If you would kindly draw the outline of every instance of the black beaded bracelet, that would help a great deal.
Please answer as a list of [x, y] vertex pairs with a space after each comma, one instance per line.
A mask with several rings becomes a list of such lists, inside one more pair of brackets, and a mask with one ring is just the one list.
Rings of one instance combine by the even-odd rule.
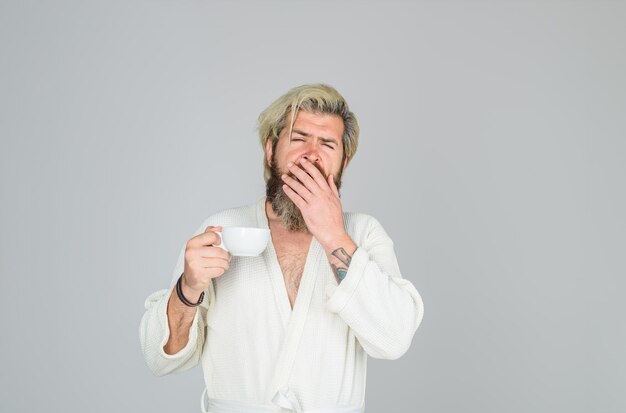
[[179, 277], [179, 278], [176, 284], [176, 291], [177, 295], [181, 302], [187, 306], [191, 307], [195, 307], [201, 304], [202, 303], [204, 298], [205, 292], [202, 292], [197, 303], [194, 304], [184, 297], [182, 290], [181, 284], [184, 273]]

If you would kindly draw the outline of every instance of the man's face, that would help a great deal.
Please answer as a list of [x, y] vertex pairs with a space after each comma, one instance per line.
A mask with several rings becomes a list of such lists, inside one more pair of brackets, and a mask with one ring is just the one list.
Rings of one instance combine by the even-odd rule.
[[344, 126], [342, 118], [336, 115], [319, 114], [303, 111], [298, 111], [293, 127], [291, 143], [288, 135], [291, 118], [289, 113], [274, 152], [269, 139], [266, 146], [266, 155], [271, 171], [271, 175], [267, 183], [266, 194], [268, 200], [286, 228], [292, 231], [306, 232], [308, 230], [299, 209], [287, 195], [282, 188], [284, 182], [281, 178], [281, 174], [286, 174], [297, 180], [299, 179], [288, 170], [287, 164], [292, 161], [296, 167], [301, 167], [297, 161], [301, 158], [305, 158], [318, 168], [325, 179], [332, 173], [337, 189], [341, 188], [341, 178], [346, 162], [342, 163], [343, 155], [343, 146], [342, 141]]

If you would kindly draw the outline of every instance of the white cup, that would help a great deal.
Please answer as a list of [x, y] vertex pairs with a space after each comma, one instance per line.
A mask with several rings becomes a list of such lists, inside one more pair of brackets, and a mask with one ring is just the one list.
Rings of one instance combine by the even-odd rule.
[[250, 257], [257, 256], [263, 252], [266, 248], [270, 237], [270, 230], [265, 228], [247, 227], [223, 227], [222, 232], [215, 232], [221, 237], [221, 244], [216, 246], [230, 252], [232, 256], [243, 256]]

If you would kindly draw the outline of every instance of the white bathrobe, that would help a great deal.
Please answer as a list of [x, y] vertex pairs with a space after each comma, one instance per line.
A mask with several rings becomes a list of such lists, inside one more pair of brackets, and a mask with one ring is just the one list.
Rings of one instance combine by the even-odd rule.
[[[151, 294], [145, 302], [146, 311], [140, 324], [140, 341], [147, 364], [156, 376], [185, 371], [201, 363], [209, 399], [232, 400], [258, 405], [281, 405], [295, 411], [352, 406], [363, 410], [366, 384], [366, 356], [383, 359], [397, 359], [406, 352], [423, 317], [423, 301], [411, 282], [401, 276], [391, 239], [376, 219], [363, 213], [343, 212], [345, 230], [357, 245], [344, 280], [338, 285], [323, 248], [316, 239], [312, 238], [295, 304], [292, 312], [280, 266], [271, 239], [264, 253], [256, 257], [233, 257], [228, 270], [221, 276], [213, 279], [194, 318], [186, 347], [171, 356], [162, 351], [169, 337], [167, 304], [174, 285], [184, 268], [185, 240], [172, 275], [170, 287]], [[207, 226], [247, 226], [269, 228], [264, 197], [252, 204], [222, 211], [206, 218], [192, 236], [202, 233]]]

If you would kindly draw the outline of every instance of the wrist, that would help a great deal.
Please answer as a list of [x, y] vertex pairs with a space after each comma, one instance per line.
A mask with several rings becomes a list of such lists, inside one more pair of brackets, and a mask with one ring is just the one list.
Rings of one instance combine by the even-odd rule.
[[199, 290], [201, 289], [191, 287], [187, 282], [186, 278], [184, 273], [180, 276], [182, 277], [181, 282], [181, 289], [185, 295], [186, 297], [191, 298], [189, 299], [196, 298], [197, 300], [204, 290]]
[[354, 252], [357, 247], [353, 240], [349, 236], [347, 233], [345, 233], [332, 238], [326, 241], [323, 245], [324, 250], [329, 254], [330, 254], [334, 251], [339, 248], [343, 248], [350, 253]]
[[184, 272], [180, 277], [176, 285], [176, 292], [180, 301], [187, 306], [194, 307], [198, 305], [203, 301], [204, 295], [204, 291], [199, 291], [196, 289], [190, 288], [185, 282]]

